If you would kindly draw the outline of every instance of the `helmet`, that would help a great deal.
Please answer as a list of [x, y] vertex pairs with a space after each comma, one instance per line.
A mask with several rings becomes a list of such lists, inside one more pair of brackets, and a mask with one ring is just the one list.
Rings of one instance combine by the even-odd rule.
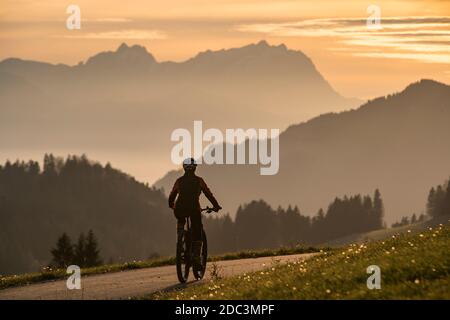
[[183, 169], [186, 171], [195, 171], [197, 164], [194, 158], [188, 158], [183, 161]]

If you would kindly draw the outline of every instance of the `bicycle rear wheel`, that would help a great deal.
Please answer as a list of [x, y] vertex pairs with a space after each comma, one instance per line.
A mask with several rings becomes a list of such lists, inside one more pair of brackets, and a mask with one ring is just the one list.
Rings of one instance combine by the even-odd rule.
[[202, 233], [202, 241], [201, 260], [201, 265], [199, 269], [193, 267], [193, 271], [194, 277], [198, 280], [202, 279], [204, 276], [206, 269], [208, 255], [207, 248], [207, 241], [206, 234], [203, 230]]
[[178, 238], [176, 252], [176, 265], [177, 275], [180, 283], [185, 283], [188, 279], [189, 275], [190, 263], [191, 265], [190, 258], [190, 244], [191, 244], [188, 233], [184, 230]]

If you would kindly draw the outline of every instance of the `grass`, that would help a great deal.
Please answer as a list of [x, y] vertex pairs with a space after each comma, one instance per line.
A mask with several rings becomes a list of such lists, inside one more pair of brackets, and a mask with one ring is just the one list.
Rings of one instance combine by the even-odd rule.
[[[32, 273], [0, 277], [0, 289], [26, 285], [47, 281], [63, 279], [67, 278], [68, 276], [65, 269], [52, 269], [48, 268], [41, 272]], [[142, 261], [136, 261], [119, 264], [112, 264], [82, 269], [82, 276], [124, 271], [136, 269], [158, 267], [176, 264], [175, 257], [169, 257], [156, 260]], [[269, 250], [255, 250], [224, 254], [211, 257], [207, 260], [212, 261], [231, 260], [251, 258], [270, 256], [284, 255], [315, 252], [318, 252], [320, 249], [313, 247], [296, 246]], [[326, 247], [324, 250], [328, 250]]]
[[219, 261], [232, 260], [252, 258], [265, 257], [285, 255], [289, 255], [307, 253], [313, 253], [321, 251], [319, 250], [326, 251], [332, 250], [327, 247], [321, 248], [309, 246], [310, 247], [296, 246], [294, 247], [284, 247], [277, 249], [253, 250], [242, 251], [235, 253], [231, 253], [210, 257], [207, 261]]
[[[225, 279], [217, 279], [179, 291], [153, 294], [147, 298], [154, 299], [450, 299], [450, 224], [441, 224], [419, 234], [406, 233], [394, 235], [387, 240], [362, 244], [353, 244], [337, 250], [325, 252], [308, 260], [285, 264], [275, 264], [264, 270]], [[381, 289], [368, 290], [366, 283], [368, 276], [366, 270], [369, 265], [378, 265], [381, 270]]]

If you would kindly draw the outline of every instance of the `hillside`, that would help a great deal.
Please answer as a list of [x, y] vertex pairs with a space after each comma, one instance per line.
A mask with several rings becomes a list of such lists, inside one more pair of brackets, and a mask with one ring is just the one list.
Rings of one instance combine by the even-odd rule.
[[[69, 156], [64, 159], [45, 154], [43, 168], [35, 161], [7, 163], [0, 165], [0, 275], [40, 271], [52, 261], [50, 252], [56, 245], [56, 240], [65, 232], [76, 243], [80, 234], [92, 230], [98, 239], [101, 260], [107, 264], [115, 263], [126, 268], [135, 266], [135, 261], [171, 256], [175, 248], [175, 219], [168, 205], [167, 199], [161, 190], [154, 189], [107, 164], [103, 166], [82, 156]], [[371, 195], [355, 194], [349, 197], [331, 199], [322, 205], [325, 209], [312, 218], [305, 215], [297, 207], [273, 208], [263, 200], [246, 201], [237, 209], [234, 221], [227, 212], [204, 214], [203, 224], [208, 237], [208, 250], [211, 255], [223, 253], [234, 253], [244, 250], [270, 250], [288, 247], [301, 248], [312, 245], [339, 243], [388, 235], [392, 230], [380, 230], [383, 226], [383, 200], [377, 190]], [[436, 190], [447, 190], [436, 194], [431, 203], [434, 209], [433, 217], [442, 219], [450, 203], [450, 189], [446, 184], [438, 186]], [[107, 266], [95, 270], [108, 270]], [[44, 278], [50, 274], [44, 271]]]
[[[273, 206], [299, 205], [303, 213], [312, 215], [333, 197], [361, 193], [370, 194], [376, 187], [380, 190], [385, 202], [386, 219], [389, 224], [404, 215], [410, 215], [414, 212], [419, 213], [424, 210], [424, 200], [428, 196], [429, 187], [438, 183], [450, 173], [450, 149], [447, 144], [450, 138], [450, 86], [430, 80], [422, 80], [410, 85], [401, 92], [372, 100], [357, 109], [345, 112], [325, 114], [306, 122], [291, 126], [280, 135], [280, 170], [276, 176], [259, 176], [259, 166], [214, 165], [198, 167], [199, 174], [207, 179], [224, 207], [233, 212], [237, 206], [249, 199], [263, 199]], [[179, 172], [172, 171], [156, 183], [155, 187], [162, 187], [168, 191]]]
[[[217, 279], [202, 285], [191, 287], [185, 290], [153, 295], [149, 297], [155, 299], [245, 299], [255, 300], [268, 299], [395, 299], [450, 299], [450, 257], [448, 250], [450, 243], [450, 228], [447, 222], [420, 234], [398, 234], [389, 240], [359, 245], [353, 245], [330, 252], [325, 252], [318, 257], [285, 265], [273, 264], [262, 271], [254, 272], [227, 279]], [[368, 290], [366, 283], [367, 279], [370, 275], [365, 270], [373, 264], [381, 269], [381, 289]]]
[[[128, 262], [172, 255], [175, 247], [175, 219], [168, 207], [168, 201], [162, 191], [151, 188], [107, 164], [103, 166], [82, 156], [69, 156], [64, 159], [45, 154], [43, 168], [35, 161], [7, 163], [0, 165], [0, 275], [36, 272], [49, 265], [52, 257], [50, 252], [56, 245], [56, 240], [66, 232], [74, 245], [80, 234], [92, 230], [98, 238], [101, 260], [106, 264]], [[312, 220], [300, 214], [298, 208], [273, 209], [263, 201], [252, 201], [243, 205], [237, 212], [235, 222], [226, 214], [204, 214], [203, 224], [208, 236], [210, 254], [237, 252], [243, 250], [266, 249], [317, 243], [359, 231], [369, 231], [382, 227], [382, 214], [368, 196], [364, 197], [364, 208], [361, 196], [356, 196], [346, 200], [336, 200], [324, 216]], [[49, 276], [48, 272], [44, 272], [43, 276]]]
[[47, 155], [44, 160], [44, 168], [40, 170], [38, 163], [31, 161], [27, 163], [7, 163], [0, 167], [0, 274], [35, 272], [48, 265], [51, 260], [50, 250], [55, 247], [56, 239], [65, 231], [75, 243], [79, 234], [92, 229], [98, 238], [101, 258], [106, 262], [122, 262], [137, 259], [146, 259], [153, 254], [168, 254], [172, 252], [175, 241], [172, 233], [174, 220], [167, 206], [167, 200], [161, 192], [150, 188], [131, 177], [113, 168], [109, 164], [102, 166], [83, 157], [69, 157], [65, 160]]
[[357, 233], [346, 236], [341, 238], [337, 238], [327, 242], [323, 244], [323, 246], [336, 247], [340, 247], [345, 246], [351, 244], [360, 244], [368, 242], [380, 241], [402, 233], [410, 232], [415, 234], [421, 232], [428, 230], [430, 228], [434, 228], [440, 224], [444, 224], [450, 221], [450, 215], [444, 215], [425, 221], [407, 225], [398, 227], [394, 227], [383, 229], [381, 229], [363, 233]]
[[[65, 232], [70, 237], [72, 245], [77, 243], [79, 235], [92, 230], [98, 239], [100, 258], [105, 264], [129, 262], [134, 266], [134, 261], [172, 255], [175, 247], [175, 219], [168, 207], [168, 202], [163, 192], [136, 181], [133, 177], [113, 168], [110, 164], [102, 165], [83, 156], [69, 156], [64, 159], [50, 155], [44, 155], [43, 168], [35, 161], [7, 163], [0, 165], [0, 275], [39, 271], [51, 263], [51, 250], [55, 248], [57, 239]], [[203, 225], [208, 236], [209, 254], [232, 253], [244, 250], [262, 250], [311, 245], [360, 232], [366, 232], [382, 228], [382, 202], [379, 193], [375, 192], [373, 198], [368, 195], [355, 195], [349, 198], [334, 199], [326, 210], [312, 219], [301, 214], [298, 208], [271, 208], [264, 200], [246, 202], [236, 211], [236, 219], [232, 220], [228, 213], [204, 214]], [[77, 259], [73, 255], [68, 263]], [[43, 276], [50, 276], [44, 269]]]

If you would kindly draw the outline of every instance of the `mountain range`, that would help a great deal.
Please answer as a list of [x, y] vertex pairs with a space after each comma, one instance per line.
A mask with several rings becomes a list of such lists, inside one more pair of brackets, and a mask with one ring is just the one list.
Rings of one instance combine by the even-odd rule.
[[293, 122], [300, 122], [322, 113], [347, 109], [359, 105], [359, 100], [345, 98], [338, 94], [322, 76], [308, 57], [300, 51], [289, 50], [285, 45], [274, 46], [262, 41], [244, 47], [215, 51], [205, 51], [183, 62], [158, 62], [143, 46], [122, 44], [114, 51], [101, 52], [74, 66], [55, 64], [11, 58], [0, 61], [0, 91], [2, 102], [0, 109], [0, 132], [4, 138], [0, 143], [3, 158], [41, 158], [44, 152], [52, 152], [57, 154], [84, 153], [103, 162], [109, 161], [143, 181], [154, 181], [169, 169], [174, 167], [169, 158], [171, 146], [170, 135], [175, 128], [191, 128], [194, 120], [203, 120], [205, 126], [222, 129], [227, 128], [277, 128], [284, 129]]
[[[262, 197], [272, 205], [298, 204], [303, 213], [313, 214], [333, 197], [356, 193], [369, 193], [379, 187], [385, 201], [388, 222], [422, 209], [428, 188], [441, 182], [449, 172], [449, 149], [446, 145], [449, 138], [449, 86], [430, 80], [422, 80], [409, 86], [402, 92], [374, 99], [366, 103], [340, 96], [323, 77], [304, 53], [288, 49], [285, 45], [274, 46], [263, 41], [243, 47], [216, 51], [205, 51], [183, 62], [159, 62], [143, 46], [122, 44], [114, 51], [101, 52], [74, 66], [9, 58], [0, 62], [0, 136], [0, 155], [3, 159], [40, 158], [47, 152], [61, 155], [86, 153], [91, 157], [104, 163], [109, 162], [143, 181], [155, 181], [175, 166], [170, 161], [171, 148], [170, 133], [177, 128], [192, 129], [193, 120], [203, 120], [205, 127], [222, 129], [229, 128], [285, 128], [280, 137], [280, 172], [274, 176], [259, 176], [259, 166], [203, 166], [199, 170], [212, 184], [224, 206], [232, 214], [240, 204]], [[169, 190], [178, 171], [171, 171], [154, 185]]]
[[[422, 80], [408, 86], [402, 92], [374, 99], [354, 110], [324, 114], [305, 122], [290, 126], [279, 136], [280, 152], [280, 168], [277, 175], [263, 177], [259, 173], [259, 165], [201, 165], [198, 170], [200, 175], [205, 177], [217, 195], [223, 207], [232, 212], [240, 205], [251, 200], [264, 199], [274, 206], [298, 205], [303, 214], [313, 215], [333, 197], [363, 193], [370, 194], [378, 187], [384, 200], [386, 220], [391, 222], [405, 215], [423, 212], [430, 187], [449, 177], [450, 173], [450, 86], [430, 80]], [[171, 171], [154, 185], [169, 191], [176, 177], [180, 175], [181, 171]]]
[[[308, 57], [283, 45], [273, 46], [263, 41], [239, 48], [203, 52], [183, 62], [159, 62], [143, 46], [122, 44], [114, 51], [101, 52], [74, 66], [47, 63], [10, 58], [0, 62], [0, 159], [40, 159], [45, 152], [60, 155], [87, 153], [91, 159], [99, 160], [103, 165], [88, 161], [85, 156], [62, 159], [46, 156], [40, 171], [37, 163], [7, 162], [0, 167], [0, 244], [0, 272], [34, 271], [49, 262], [49, 251], [60, 234], [67, 231], [72, 237], [93, 228], [100, 241], [103, 258], [118, 261], [147, 258], [150, 254], [170, 254], [174, 246], [174, 220], [160, 187], [167, 193], [181, 172], [170, 161], [171, 148], [170, 133], [178, 127], [192, 130], [193, 120], [203, 120], [205, 128], [281, 128], [279, 173], [272, 176], [260, 176], [260, 165], [200, 165], [197, 174], [203, 176], [226, 212], [234, 216], [242, 204], [259, 204], [246, 221], [247, 228], [261, 230], [253, 220], [264, 215], [262, 207], [297, 205], [303, 215], [313, 216], [335, 198], [360, 194], [371, 194], [378, 188], [384, 201], [385, 221], [390, 224], [401, 217], [424, 211], [429, 189], [450, 177], [450, 85], [426, 79], [411, 84], [400, 92], [376, 98], [365, 103], [340, 96], [322, 76]], [[215, 219], [213, 215], [205, 224], [215, 249], [214, 237], [230, 240], [228, 229], [217, 227], [233, 225], [230, 218]], [[138, 181], [156, 181], [154, 189]], [[274, 227], [261, 220], [268, 230]]]

